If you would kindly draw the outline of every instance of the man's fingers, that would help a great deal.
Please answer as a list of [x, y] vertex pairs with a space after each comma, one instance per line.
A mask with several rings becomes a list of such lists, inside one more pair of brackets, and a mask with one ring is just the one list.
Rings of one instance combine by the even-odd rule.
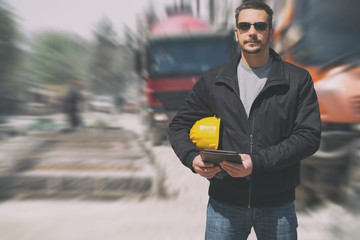
[[218, 172], [221, 172], [219, 171], [211, 173], [207, 173], [200, 176], [202, 176], [209, 179], [213, 178]]
[[200, 168], [200, 166], [197, 170], [198, 173], [202, 176], [207, 178], [211, 178], [212, 177], [217, 173], [221, 171], [220, 167], [216, 166], [217, 167], [204, 168]]
[[223, 168], [229, 175], [234, 176], [232, 175], [237, 175], [243, 171], [236, 170], [231, 168]]
[[218, 167], [212, 167], [210, 168], [201, 168], [199, 169], [203, 172], [210, 173], [216, 172], [220, 170], [222, 170]]
[[244, 164], [239, 164], [223, 161], [220, 165], [222, 169], [224, 169], [230, 176], [235, 177], [244, 177], [250, 174], [248, 172], [247, 169], [242, 165]]
[[195, 171], [201, 176], [209, 179], [213, 177], [219, 172], [221, 171], [221, 168], [219, 166], [215, 166], [215, 165], [211, 163], [207, 163], [202, 160], [200, 155], [199, 155], [194, 158], [193, 163], [192, 165]]
[[225, 168], [229, 169], [233, 169], [244, 170], [244, 168], [243, 164], [232, 163], [227, 161], [224, 161], [220, 163], [220, 166], [225, 169]]
[[220, 167], [216, 166], [217, 167], [198, 167], [198, 169], [202, 172], [214, 172], [220, 170]]
[[227, 161], [223, 161], [219, 164], [226, 165], [232, 167], [239, 167], [244, 166], [240, 163], [235, 163]]
[[207, 163], [202, 161], [197, 163], [198, 167], [205, 168], [210, 168], [214, 167], [214, 164], [210, 163]]
[[214, 164], [210, 163], [205, 163], [207, 162], [202, 161], [202, 159], [195, 159], [193, 163], [194, 167], [197, 166], [195, 167], [200, 167], [207, 168], [214, 167]]

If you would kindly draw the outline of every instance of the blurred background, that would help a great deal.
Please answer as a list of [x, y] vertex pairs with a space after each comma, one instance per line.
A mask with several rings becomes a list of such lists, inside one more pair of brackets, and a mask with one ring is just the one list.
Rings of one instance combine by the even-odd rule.
[[[137, 0], [129, 1], [101, 0], [84, 1], [21, 0], [0, 0], [0, 231], [1, 239], [142, 239], [145, 235], [149, 239], [203, 239], [208, 183], [182, 166], [170, 147], [166, 137], [168, 125], [183, 100], [202, 73], [229, 60], [239, 50], [233, 36], [235, 24], [234, 11], [242, 0]], [[298, 187], [296, 205], [299, 217], [299, 239], [356, 239], [360, 223], [360, 139], [360, 21], [358, 15], [360, 1], [350, 0], [265, 0], [273, 8], [275, 36], [272, 46], [286, 60], [307, 69], [312, 76], [319, 99], [323, 130], [320, 150], [312, 157], [302, 162], [302, 184]], [[256, 239], [253, 232], [249, 239]]]

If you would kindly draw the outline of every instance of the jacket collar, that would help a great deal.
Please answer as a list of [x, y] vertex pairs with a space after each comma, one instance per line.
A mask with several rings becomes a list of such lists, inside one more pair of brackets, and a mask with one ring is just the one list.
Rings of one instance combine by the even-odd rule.
[[[284, 66], [284, 62], [280, 56], [274, 50], [270, 48], [270, 54], [273, 58], [273, 62], [270, 74], [266, 83], [264, 89], [270, 86], [281, 85], [289, 85], [289, 78], [287, 73], [286, 75], [286, 70]], [[237, 67], [240, 61], [241, 57], [241, 53], [240, 52], [234, 56], [229, 62], [225, 64], [224, 68], [219, 73], [216, 77], [216, 82], [222, 82], [228, 85], [233, 88], [238, 93], [237, 76]]]

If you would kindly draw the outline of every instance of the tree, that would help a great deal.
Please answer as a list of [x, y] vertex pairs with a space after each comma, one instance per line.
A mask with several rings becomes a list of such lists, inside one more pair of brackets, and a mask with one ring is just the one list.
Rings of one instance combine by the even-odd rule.
[[14, 67], [16, 56], [17, 49], [16, 48], [16, 43], [15, 43], [17, 31], [16, 30], [16, 24], [14, 20], [13, 16], [9, 10], [5, 6], [1, 1], [0, 4], [0, 82], [9, 81], [9, 75]]
[[119, 64], [119, 59], [117, 59], [120, 50], [119, 45], [116, 40], [117, 35], [110, 20], [104, 17], [99, 23], [96, 28], [94, 33], [96, 41], [94, 48], [93, 58], [90, 71], [92, 74], [92, 78], [91, 85], [92, 91], [98, 94], [109, 94], [116, 95], [123, 87], [123, 79], [124, 79], [122, 70]]
[[145, 11], [145, 14], [148, 25], [150, 25], [158, 21], [158, 16], [157, 16], [155, 8], [153, 2], [149, 2], [148, 7]]
[[0, 0], [0, 116], [5, 113], [14, 113], [16, 110], [16, 105], [17, 85], [13, 74], [16, 70], [17, 62], [18, 50], [16, 46], [17, 34], [17, 25], [11, 12], [9, 6]]
[[86, 58], [87, 50], [83, 40], [76, 36], [66, 33], [58, 32], [52, 31], [54, 32], [42, 32], [35, 37], [30, 55], [29, 64], [29, 68], [32, 80], [43, 83], [54, 84], [64, 84], [68, 79], [73, 78], [81, 79], [84, 72], [83, 70], [86, 63]]
[[125, 45], [133, 51], [138, 48], [138, 41], [136, 36], [134, 32], [126, 25], [124, 25], [125, 42]]

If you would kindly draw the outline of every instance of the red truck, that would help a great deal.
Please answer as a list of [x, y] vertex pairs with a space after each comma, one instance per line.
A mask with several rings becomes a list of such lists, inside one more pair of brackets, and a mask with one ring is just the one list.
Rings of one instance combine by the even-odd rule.
[[197, 81], [200, 75], [211, 68], [222, 64], [229, 60], [235, 50], [235, 42], [232, 29], [230, 30], [215, 31], [208, 25], [202, 22], [198, 19], [190, 15], [182, 13], [175, 13], [163, 20], [150, 24], [147, 35], [141, 43], [140, 49], [141, 67], [140, 71], [145, 81], [145, 91], [146, 99], [145, 110], [146, 114], [145, 121], [148, 127], [148, 134], [153, 145], [157, 145], [161, 144], [167, 135], [168, 124], [193, 86]]

